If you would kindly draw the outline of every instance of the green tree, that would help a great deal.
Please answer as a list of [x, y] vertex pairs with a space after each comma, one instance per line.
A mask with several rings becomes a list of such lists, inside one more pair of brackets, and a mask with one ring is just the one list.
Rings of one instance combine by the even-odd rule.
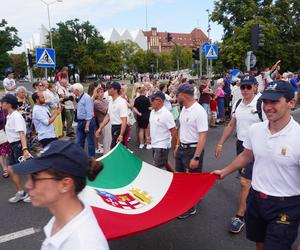
[[245, 1], [241, 0], [219, 0], [215, 2], [215, 7], [211, 17], [212, 20], [223, 26], [224, 30], [224, 35], [220, 52], [220, 59], [223, 66], [223, 70], [229, 67], [238, 67], [245, 70], [244, 60], [247, 50], [250, 50], [250, 41], [251, 25], [255, 23], [262, 24], [265, 26], [263, 33], [265, 34], [264, 40], [265, 46], [259, 49], [256, 53], [258, 60], [257, 66], [262, 67], [265, 65], [269, 66], [279, 59], [282, 60], [283, 69], [296, 70], [299, 65], [300, 56], [297, 52], [300, 48], [300, 4], [299, 0], [264, 0], [249, 0]]
[[26, 75], [27, 75], [26, 57], [25, 53], [21, 53], [23, 54], [11, 54], [9, 55], [11, 63], [11, 65], [13, 68], [15, 72], [15, 76], [18, 77], [22, 77]]
[[21, 40], [18, 36], [18, 32], [16, 28], [11, 26], [7, 26], [7, 24], [8, 24], [6, 20], [2, 19], [0, 23], [0, 73], [4, 72], [5, 68], [11, 65], [12, 67], [10, 58], [8, 52], [12, 50], [15, 47], [21, 46]]

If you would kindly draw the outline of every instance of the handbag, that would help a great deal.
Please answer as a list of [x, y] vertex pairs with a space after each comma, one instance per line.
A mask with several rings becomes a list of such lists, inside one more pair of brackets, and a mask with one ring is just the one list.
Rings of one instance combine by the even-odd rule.
[[4, 129], [1, 129], [0, 132], [0, 145], [6, 143], [7, 141], [7, 137], [5, 132]]
[[129, 126], [135, 125], [133, 124], [137, 121], [136, 120], [132, 111], [129, 111], [128, 117], [128, 121], [127, 122]]

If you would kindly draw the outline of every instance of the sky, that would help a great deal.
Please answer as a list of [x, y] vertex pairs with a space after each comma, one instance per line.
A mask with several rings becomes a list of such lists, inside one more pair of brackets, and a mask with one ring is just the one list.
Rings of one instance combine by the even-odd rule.
[[[48, 3], [53, 3], [49, 5], [50, 11], [51, 27], [57, 27], [56, 23], [76, 18], [82, 21], [88, 21], [97, 28], [101, 32], [106, 32], [114, 27], [119, 31], [127, 29], [130, 31], [141, 29], [146, 31], [146, 8], [147, 10], [147, 17], [148, 30], [152, 27], [157, 27], [158, 31], [190, 33], [196, 27], [201, 28], [206, 34], [208, 25], [208, 17], [207, 8], [211, 12], [214, 7], [214, 0], [122, 0], [62, 0], [62, 2], [57, 2], [54, 0], [43, 0]], [[22, 46], [13, 50], [13, 52], [18, 53], [25, 51], [25, 45], [32, 37], [33, 33], [38, 33], [42, 24], [47, 28], [49, 27], [48, 23], [47, 6], [40, 0], [0, 0], [1, 5], [0, 14], [0, 19], [5, 19], [8, 23], [8, 25], [16, 27], [18, 31], [18, 35], [22, 40]], [[214, 41], [222, 39], [223, 30], [221, 26], [211, 22], [211, 30], [210, 37]]]

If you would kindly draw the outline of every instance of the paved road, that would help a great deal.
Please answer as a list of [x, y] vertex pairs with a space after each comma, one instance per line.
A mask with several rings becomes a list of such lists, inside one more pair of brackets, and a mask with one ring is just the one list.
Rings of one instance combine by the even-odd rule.
[[[235, 214], [237, 205], [239, 189], [239, 182], [236, 174], [232, 174], [223, 181], [218, 182], [214, 187], [197, 206], [197, 214], [185, 220], [181, 220], [175, 219], [168, 223], [142, 233], [129, 237], [109, 242], [111, 250], [184, 250], [188, 249], [214, 250], [248, 250], [256, 248], [254, 244], [246, 239], [244, 230], [238, 235], [229, 234], [226, 230], [231, 216]], [[44, 209], [32, 208], [30, 204], [18, 203], [20, 204], [8, 204], [7, 200], [15, 191], [10, 181], [1, 179], [0, 182], [0, 209], [1, 213], [0, 220], [0, 249], [19, 250], [30, 250], [39, 249], [44, 237], [42, 232], [36, 233], [28, 236], [2, 243], [3, 235], [34, 227], [40, 229], [46, 224], [51, 215]], [[226, 164], [235, 156], [234, 136], [229, 140], [224, 148], [223, 158], [220, 160], [216, 160], [213, 155], [214, 147], [222, 132], [222, 128], [218, 128], [209, 131], [208, 141], [205, 154], [204, 167], [205, 171], [222, 168]], [[147, 162], [151, 162], [151, 152], [146, 150], [138, 150], [133, 141], [131, 147], [137, 155]], [[300, 114], [298, 113], [294, 117], [300, 122]], [[299, 235], [295, 245], [300, 244], [300, 237]]]

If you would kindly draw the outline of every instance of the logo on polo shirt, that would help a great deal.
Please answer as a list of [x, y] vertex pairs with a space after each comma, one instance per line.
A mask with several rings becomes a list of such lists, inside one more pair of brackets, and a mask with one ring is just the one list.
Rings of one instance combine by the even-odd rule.
[[287, 149], [288, 148], [284, 147], [282, 148], [281, 149], [281, 155], [286, 156], [287, 150]]
[[279, 216], [279, 220], [276, 221], [276, 223], [281, 224], [286, 224], [286, 225], [290, 224], [289, 217], [287, 214], [280, 214]]

